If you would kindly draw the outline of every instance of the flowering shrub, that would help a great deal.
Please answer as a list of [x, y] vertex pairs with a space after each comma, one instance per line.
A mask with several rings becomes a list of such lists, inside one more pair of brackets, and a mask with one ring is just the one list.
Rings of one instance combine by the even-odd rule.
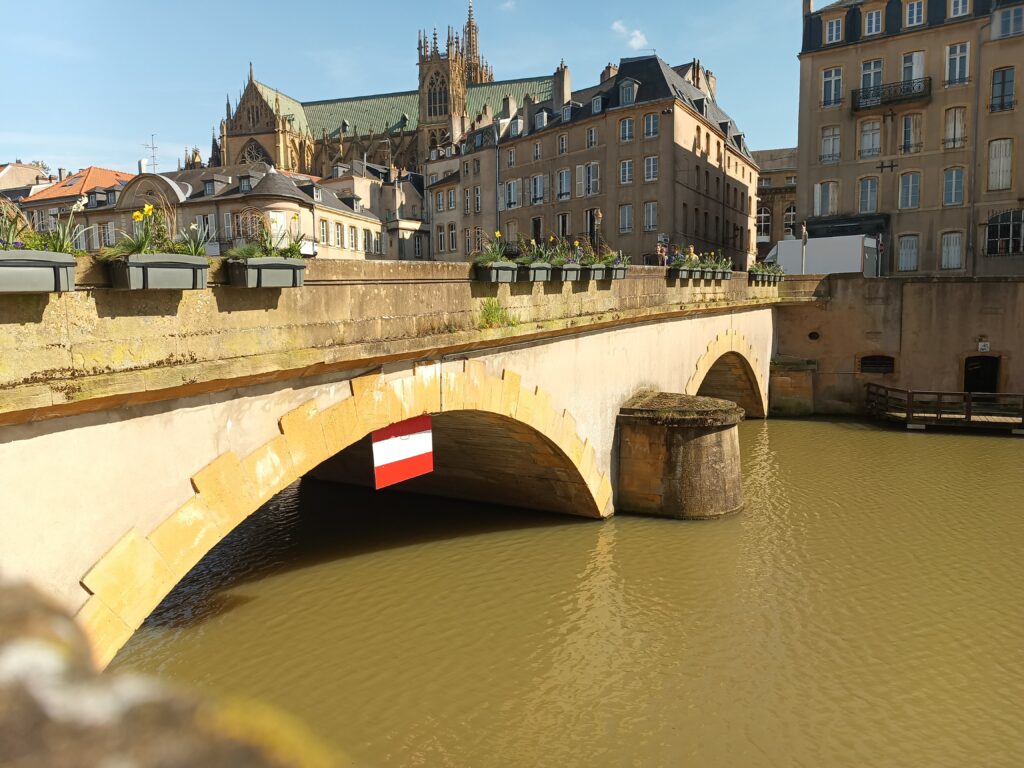
[[481, 266], [486, 266], [504, 260], [506, 255], [507, 245], [500, 230], [494, 233], [494, 239], [485, 242], [483, 248], [477, 252], [474, 258], [474, 263]]

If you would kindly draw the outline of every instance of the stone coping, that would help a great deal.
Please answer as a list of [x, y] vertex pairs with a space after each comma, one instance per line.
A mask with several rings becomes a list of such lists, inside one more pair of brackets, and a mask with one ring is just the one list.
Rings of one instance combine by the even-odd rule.
[[661, 425], [687, 427], [712, 427], [729, 426], [737, 424], [744, 419], [744, 410], [731, 401], [714, 398], [645, 390], [634, 395], [620, 408], [620, 415], [636, 419], [651, 421]]

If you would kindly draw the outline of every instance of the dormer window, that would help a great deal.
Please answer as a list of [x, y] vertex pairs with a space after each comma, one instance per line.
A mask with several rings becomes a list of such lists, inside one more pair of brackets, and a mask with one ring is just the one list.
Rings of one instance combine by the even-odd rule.
[[239, 191], [242, 193], [247, 193], [251, 191], [252, 187], [251, 180], [251, 176], [242, 176], [239, 180]]
[[483, 140], [483, 136], [481, 133], [477, 133], [474, 138], [474, 143], [476, 148], [482, 147]]
[[562, 109], [562, 122], [568, 122], [571, 120], [572, 110], [571, 105], [565, 105]]
[[518, 118], [511, 121], [509, 128], [509, 133], [511, 137], [518, 137], [521, 131], [521, 124]]
[[117, 191], [109, 191], [107, 194], [107, 203], [111, 205], [115, 204], [117, 199]]
[[204, 195], [209, 197], [214, 195], [215, 190], [215, 186], [213, 181], [204, 181]]
[[88, 207], [96, 207], [97, 203], [97, 196], [95, 192], [90, 192], [88, 195]]
[[842, 41], [842, 19], [837, 18], [827, 21], [826, 44], [834, 44]]
[[592, 101], [592, 113], [598, 113], [602, 111], [602, 97], [597, 95]]
[[620, 101], [621, 105], [630, 105], [634, 103], [635, 99], [635, 83], [631, 81], [627, 81], [620, 85]]
[[542, 110], [535, 115], [534, 122], [534, 129], [537, 130], [543, 129], [546, 125], [547, 121], [547, 113]]
[[322, 202], [322, 188], [315, 186], [313, 188], [313, 197], [314, 201], [318, 202]]

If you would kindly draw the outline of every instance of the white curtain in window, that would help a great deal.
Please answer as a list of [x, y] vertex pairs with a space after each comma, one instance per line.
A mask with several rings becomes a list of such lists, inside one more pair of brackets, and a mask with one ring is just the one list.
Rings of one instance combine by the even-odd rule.
[[958, 269], [962, 267], [962, 241], [963, 235], [959, 232], [952, 232], [942, 234], [942, 243], [941, 266], [944, 269]]
[[957, 145], [965, 138], [965, 123], [966, 109], [963, 107], [957, 107], [946, 110], [945, 131], [945, 138], [948, 145]]
[[989, 149], [989, 189], [994, 190], [1008, 189], [1010, 185], [1012, 162], [1012, 139], [1001, 139], [990, 142]]
[[913, 271], [917, 270], [918, 262], [918, 235], [901, 237], [899, 243], [899, 263], [898, 267], [899, 271]]

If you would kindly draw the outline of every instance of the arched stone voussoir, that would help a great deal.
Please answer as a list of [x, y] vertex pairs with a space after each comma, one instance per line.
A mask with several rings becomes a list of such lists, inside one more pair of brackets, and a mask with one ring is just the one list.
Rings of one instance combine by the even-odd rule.
[[[702, 394], [736, 401], [743, 407], [748, 417], [763, 418], [767, 415], [768, 399], [768, 386], [762, 371], [763, 365], [753, 347], [739, 331], [729, 329], [719, 334], [710, 342], [705, 351], [698, 360], [685, 388], [685, 393], [689, 395]], [[708, 378], [718, 365], [716, 377], [726, 378], [725, 386], [721, 386], [721, 382], [716, 382], [716, 386], [709, 386]]]

